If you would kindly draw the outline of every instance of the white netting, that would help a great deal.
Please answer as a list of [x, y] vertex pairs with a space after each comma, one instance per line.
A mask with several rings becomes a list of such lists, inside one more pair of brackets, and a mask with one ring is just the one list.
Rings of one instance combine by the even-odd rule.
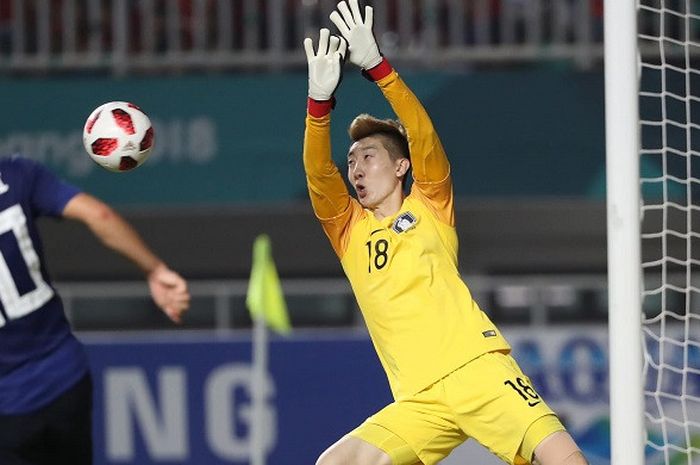
[[638, 0], [638, 20], [640, 60], [640, 101], [641, 143], [640, 166], [642, 186], [642, 238], [644, 289], [644, 314], [643, 325], [645, 348], [645, 424], [647, 431], [646, 464], [700, 464], [700, 1]]

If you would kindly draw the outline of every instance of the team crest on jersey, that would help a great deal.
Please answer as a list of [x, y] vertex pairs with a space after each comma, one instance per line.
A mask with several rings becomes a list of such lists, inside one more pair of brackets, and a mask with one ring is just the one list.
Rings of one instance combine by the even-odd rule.
[[392, 226], [393, 230], [398, 233], [402, 233], [408, 230], [413, 228], [417, 223], [417, 218], [410, 212], [405, 212], [397, 217], [394, 222]]

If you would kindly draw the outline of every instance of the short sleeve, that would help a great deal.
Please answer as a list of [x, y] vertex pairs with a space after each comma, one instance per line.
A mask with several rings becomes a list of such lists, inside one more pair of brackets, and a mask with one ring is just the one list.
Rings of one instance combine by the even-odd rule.
[[32, 181], [30, 196], [31, 207], [38, 215], [53, 216], [57, 217], [61, 216], [66, 205], [74, 196], [81, 192], [79, 188], [61, 179], [47, 168], [40, 164], [32, 160], [22, 159], [23, 169], [26, 170], [26, 179], [31, 179]]

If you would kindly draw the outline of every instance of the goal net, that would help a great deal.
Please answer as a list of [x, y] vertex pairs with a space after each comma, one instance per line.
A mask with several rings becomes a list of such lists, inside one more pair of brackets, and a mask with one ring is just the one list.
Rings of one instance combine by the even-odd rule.
[[639, 158], [641, 214], [642, 323], [643, 357], [644, 460], [646, 464], [700, 464], [700, 2], [693, 0], [637, 0], [637, 23], [639, 114]]

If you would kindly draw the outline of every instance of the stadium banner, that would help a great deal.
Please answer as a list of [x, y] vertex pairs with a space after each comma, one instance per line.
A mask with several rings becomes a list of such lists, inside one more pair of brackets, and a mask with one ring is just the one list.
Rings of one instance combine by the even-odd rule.
[[[0, 79], [0, 98], [12, 111], [6, 112], [0, 127], [0, 154], [20, 153], [43, 162], [70, 181], [117, 206], [170, 206], [285, 201], [308, 198], [301, 158], [308, 79], [306, 73], [240, 74], [197, 76], [126, 77], [117, 79], [107, 77]], [[401, 74], [429, 110], [451, 159], [456, 195], [601, 195], [604, 170], [603, 95], [603, 73], [579, 73], [546, 70], [525, 72], [443, 73], [417, 72]], [[133, 172], [116, 174], [101, 169], [89, 158], [82, 145], [82, 129], [89, 114], [103, 102], [132, 101], [148, 114], [155, 130], [154, 150], [149, 160]], [[335, 158], [344, 171], [348, 145], [347, 126], [358, 113], [367, 112], [383, 118], [394, 116], [380, 92], [357, 73], [348, 73], [337, 94], [338, 104], [333, 113], [332, 135]]]
[[[201, 333], [196, 336], [115, 336], [81, 335], [87, 346], [95, 381], [95, 448], [97, 465], [128, 464], [150, 465], [163, 464], [247, 464], [250, 456], [251, 339], [247, 336], [220, 336], [213, 333]], [[267, 463], [278, 465], [312, 463], [325, 448], [391, 400], [387, 382], [369, 339], [363, 332], [334, 331], [307, 333], [298, 331], [288, 338], [272, 337], [266, 387], [268, 428], [265, 437]], [[577, 325], [541, 328], [523, 327], [503, 328], [513, 347], [515, 356], [539, 393], [561, 417], [593, 465], [609, 465], [608, 359], [606, 327]], [[471, 444], [457, 449], [444, 463], [502, 463]], [[699, 391], [700, 381], [697, 377], [688, 380], [688, 389]], [[648, 464], [661, 463], [662, 458], [650, 453]]]

